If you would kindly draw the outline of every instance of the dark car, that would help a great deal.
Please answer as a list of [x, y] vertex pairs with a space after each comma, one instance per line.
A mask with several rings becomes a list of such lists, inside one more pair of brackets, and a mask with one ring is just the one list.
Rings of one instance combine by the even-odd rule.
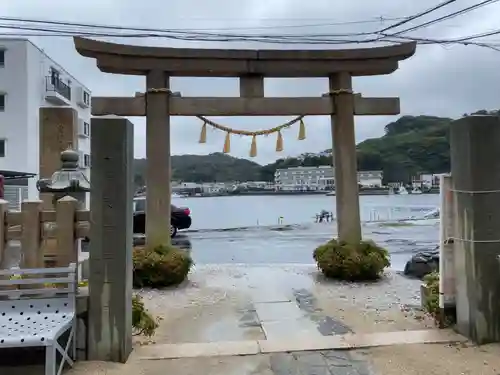
[[[171, 237], [175, 237], [178, 230], [187, 229], [190, 227], [192, 222], [190, 214], [191, 214], [190, 209], [186, 207], [178, 207], [171, 204], [171, 224], [170, 231]], [[146, 197], [135, 197], [133, 204], [134, 213], [133, 220], [133, 234], [145, 234], [146, 208]]]

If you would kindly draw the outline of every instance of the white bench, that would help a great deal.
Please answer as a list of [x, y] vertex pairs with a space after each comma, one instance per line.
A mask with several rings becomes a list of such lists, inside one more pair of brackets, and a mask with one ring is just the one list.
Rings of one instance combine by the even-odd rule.
[[[72, 367], [76, 354], [76, 265], [72, 264], [66, 268], [20, 269], [0, 270], [0, 353], [5, 348], [45, 347], [46, 356], [45, 363], [45, 375], [60, 375], [66, 362]], [[57, 360], [57, 351], [63, 357], [58, 367]], [[68, 334], [65, 344], [60, 343], [65, 333]], [[69, 354], [71, 348], [71, 357]]]

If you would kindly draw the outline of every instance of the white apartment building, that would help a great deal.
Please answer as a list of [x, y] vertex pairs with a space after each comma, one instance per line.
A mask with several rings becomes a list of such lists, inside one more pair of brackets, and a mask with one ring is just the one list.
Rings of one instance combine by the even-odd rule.
[[294, 167], [283, 169], [277, 169], [275, 173], [275, 186], [277, 190], [324, 190], [325, 186], [324, 181], [334, 178], [334, 168], [331, 166], [301, 167]]
[[361, 186], [366, 187], [382, 187], [383, 183], [383, 172], [381, 171], [358, 171], [358, 182]]
[[[301, 167], [295, 167], [283, 169], [277, 169], [275, 173], [275, 185], [277, 190], [334, 190], [335, 186], [335, 169], [331, 166]], [[358, 171], [358, 183], [364, 187], [382, 187], [383, 171]]]
[[0, 39], [0, 172], [7, 177], [24, 173], [36, 175], [35, 177], [6, 181], [5, 198], [11, 202], [14, 207], [23, 199], [38, 199], [36, 183], [39, 178], [40, 154], [40, 124], [39, 111], [41, 107], [72, 107], [78, 112], [78, 146], [81, 167], [86, 169], [88, 177], [90, 164], [90, 122], [91, 114], [90, 107], [91, 91], [28, 39], [6, 39]]

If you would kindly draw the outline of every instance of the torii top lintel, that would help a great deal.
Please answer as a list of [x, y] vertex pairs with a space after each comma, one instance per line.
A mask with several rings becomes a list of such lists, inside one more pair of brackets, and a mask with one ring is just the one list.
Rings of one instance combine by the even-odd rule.
[[251, 75], [258, 75], [266, 77], [327, 77], [339, 72], [348, 72], [353, 76], [379, 75], [393, 73], [398, 67], [398, 62], [412, 56], [417, 48], [414, 42], [374, 48], [331, 50], [286, 50], [198, 49], [151, 47], [117, 44], [76, 37], [74, 41], [76, 49], [82, 56], [95, 58], [100, 71], [110, 73], [136, 75], [145, 75], [148, 71], [157, 70], [167, 71], [171, 76], [220, 77], [239, 77]]

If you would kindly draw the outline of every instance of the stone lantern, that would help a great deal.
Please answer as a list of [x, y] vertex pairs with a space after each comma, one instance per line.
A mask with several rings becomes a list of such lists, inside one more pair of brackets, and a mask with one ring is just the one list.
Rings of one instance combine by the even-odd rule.
[[68, 195], [78, 200], [80, 208], [85, 208], [86, 193], [90, 191], [90, 183], [84, 172], [79, 167], [79, 155], [77, 151], [71, 149], [67, 149], [61, 153], [61, 168], [55, 172], [50, 179], [40, 179], [37, 183], [38, 190], [42, 193], [53, 193], [53, 204], [55, 205], [58, 200]]

